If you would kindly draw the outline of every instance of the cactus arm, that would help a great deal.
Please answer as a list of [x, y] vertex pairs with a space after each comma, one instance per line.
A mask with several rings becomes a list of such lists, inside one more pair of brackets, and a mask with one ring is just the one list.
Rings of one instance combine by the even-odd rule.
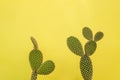
[[39, 69], [37, 70], [37, 74], [42, 75], [47, 75], [54, 71], [55, 67], [55, 65], [53, 61], [49, 60], [46, 61], [42, 64], [41, 65]]
[[35, 38], [33, 37], [31, 37], [31, 40], [34, 46], [34, 49], [38, 49], [38, 44]]
[[100, 31], [96, 33], [94, 37], [94, 41], [96, 41], [96, 42], [102, 39], [104, 35], [102, 31], [101, 33]]
[[82, 31], [83, 36], [88, 40], [92, 40], [93, 38], [93, 34], [91, 29], [87, 27], [84, 27]]
[[90, 56], [96, 51], [97, 45], [95, 41], [90, 40], [90, 41], [87, 42], [84, 47], [85, 49], [85, 54], [89, 56]]
[[67, 38], [67, 45], [70, 50], [75, 54], [79, 56], [83, 56], [84, 54], [81, 42], [75, 37], [73, 36], [71, 36]]

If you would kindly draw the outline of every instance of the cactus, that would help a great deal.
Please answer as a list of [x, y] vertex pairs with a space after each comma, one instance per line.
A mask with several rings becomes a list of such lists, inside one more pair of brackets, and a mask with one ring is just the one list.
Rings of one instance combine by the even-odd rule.
[[32, 71], [31, 80], [36, 80], [37, 78], [38, 73], [40, 75], [47, 75], [54, 71], [55, 67], [55, 65], [53, 61], [49, 60], [48, 60], [43, 63], [43, 57], [42, 52], [38, 49], [38, 45], [36, 40], [34, 39], [36, 38], [31, 37], [31, 40], [34, 46], [34, 49], [30, 52], [29, 57], [30, 67], [31, 65]]
[[75, 54], [81, 57], [80, 62], [80, 68], [81, 74], [84, 80], [92, 80], [93, 73], [93, 69], [92, 62], [90, 58], [91, 54], [92, 56], [95, 51], [97, 47], [97, 43], [96, 42], [102, 39], [104, 35], [102, 32], [97, 32], [94, 37], [94, 40], [93, 38], [93, 34], [91, 29], [87, 27], [84, 27], [82, 31], [83, 36], [88, 40], [84, 46], [84, 50], [86, 51], [83, 51], [83, 48], [80, 42], [76, 37], [72, 36], [68, 37], [67, 40], [67, 45], [70, 50]]

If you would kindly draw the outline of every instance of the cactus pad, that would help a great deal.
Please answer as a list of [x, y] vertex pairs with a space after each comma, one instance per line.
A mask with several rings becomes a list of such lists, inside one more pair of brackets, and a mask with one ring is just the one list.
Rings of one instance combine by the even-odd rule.
[[41, 75], [45, 75], [49, 74], [54, 70], [55, 66], [53, 62], [54, 61], [49, 60], [47, 61], [42, 64], [41, 65], [37, 72], [37, 73]]
[[92, 80], [93, 69], [91, 59], [90, 60], [89, 56], [85, 55], [81, 57], [80, 64], [80, 70], [82, 75], [84, 79], [85, 80]]
[[80, 42], [76, 37], [70, 36], [69, 38], [68, 36], [67, 43], [68, 47], [71, 51], [77, 55], [81, 56], [84, 55], [82, 46]]
[[84, 37], [88, 40], [92, 40], [93, 38], [93, 34], [90, 28], [86, 27], [84, 27], [82, 31]]
[[40, 66], [43, 60], [43, 58], [42, 53], [38, 50], [34, 49], [30, 52], [29, 56], [29, 60], [31, 67], [33, 71], [37, 70]]
[[96, 42], [102, 39], [104, 35], [102, 32], [98, 32], [95, 34], [94, 41], [96, 41]]
[[96, 42], [91, 40], [92, 41], [88, 41], [85, 45], [85, 54], [89, 56], [93, 54], [95, 51], [97, 47], [97, 46]]

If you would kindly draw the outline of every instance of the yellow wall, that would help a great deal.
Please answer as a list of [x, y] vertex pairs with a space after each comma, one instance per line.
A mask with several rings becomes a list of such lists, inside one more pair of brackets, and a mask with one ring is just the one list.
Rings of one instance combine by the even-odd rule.
[[56, 65], [56, 68], [54, 72], [47, 76], [38, 76], [38, 80], [83, 80], [80, 74], [79, 68], [79, 64], [80, 58], [72, 53], [71, 52], [67, 47], [66, 42], [66, 38], [72, 35], [73, 35], [79, 38], [83, 45], [86, 41], [81, 34], [82, 31], [81, 31], [84, 26], [88, 26], [92, 29], [94, 33], [98, 31], [103, 31], [105, 35], [103, 39], [99, 42], [98, 41], [98, 46], [97, 50], [94, 55], [91, 56], [92, 62], [93, 62], [94, 70], [93, 80], [120, 80], [120, 75], [119, 77], [120, 71], [120, 35], [120, 1], [118, 0], [0, 0], [0, 80], [30, 80], [31, 73], [31, 69], [29, 64], [28, 57], [30, 50], [32, 50], [33, 46], [30, 40], [30, 36], [34, 36], [37, 40], [39, 44], [39, 48], [43, 53], [44, 57], [44, 61], [49, 59], [54, 61]]

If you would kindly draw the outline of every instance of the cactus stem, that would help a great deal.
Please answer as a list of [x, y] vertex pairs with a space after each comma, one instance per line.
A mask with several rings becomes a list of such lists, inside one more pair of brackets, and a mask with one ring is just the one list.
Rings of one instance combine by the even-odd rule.
[[37, 72], [35, 71], [33, 71], [31, 76], [31, 80], [37, 80]]

